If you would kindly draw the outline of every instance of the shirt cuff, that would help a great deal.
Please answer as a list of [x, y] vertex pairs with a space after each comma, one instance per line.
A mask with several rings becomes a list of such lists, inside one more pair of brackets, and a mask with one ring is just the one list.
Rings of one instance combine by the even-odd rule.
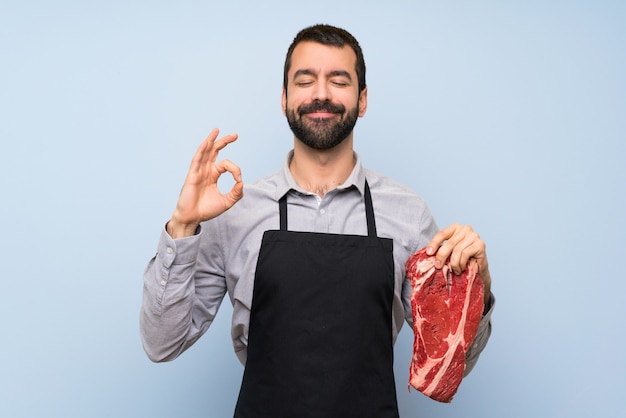
[[199, 250], [199, 244], [202, 231], [200, 225], [196, 230], [196, 234], [188, 237], [173, 239], [167, 232], [167, 223], [162, 231], [157, 250], [158, 255], [161, 260], [163, 265], [168, 268], [174, 264], [186, 264], [194, 262], [196, 261]]

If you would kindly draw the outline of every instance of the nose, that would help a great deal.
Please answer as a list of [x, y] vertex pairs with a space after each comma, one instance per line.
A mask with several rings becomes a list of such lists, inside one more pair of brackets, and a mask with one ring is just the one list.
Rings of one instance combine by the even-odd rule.
[[324, 80], [319, 80], [315, 85], [313, 91], [313, 95], [312, 100], [326, 101], [331, 99], [330, 95], [331, 97], [330, 91], [327, 84]]

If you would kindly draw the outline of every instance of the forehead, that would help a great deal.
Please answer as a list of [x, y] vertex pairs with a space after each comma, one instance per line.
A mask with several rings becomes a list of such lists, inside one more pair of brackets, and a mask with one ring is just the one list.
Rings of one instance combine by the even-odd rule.
[[340, 70], [348, 71], [356, 77], [356, 54], [352, 48], [348, 45], [341, 47], [326, 45], [315, 42], [305, 41], [298, 44], [295, 48], [292, 54], [289, 72], [291, 78], [296, 71], [305, 69], [310, 70], [315, 73], [322, 73]]

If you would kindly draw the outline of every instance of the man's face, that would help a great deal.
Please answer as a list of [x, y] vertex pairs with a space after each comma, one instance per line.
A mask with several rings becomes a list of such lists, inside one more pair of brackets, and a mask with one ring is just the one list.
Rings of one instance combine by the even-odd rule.
[[282, 102], [283, 111], [295, 136], [307, 146], [317, 149], [329, 149], [337, 145], [351, 135], [357, 119], [365, 114], [367, 103], [367, 92], [365, 88], [359, 96], [357, 75], [355, 69], [356, 55], [349, 45], [340, 48], [307, 41], [297, 45], [293, 52], [288, 77], [287, 91], [283, 91]]

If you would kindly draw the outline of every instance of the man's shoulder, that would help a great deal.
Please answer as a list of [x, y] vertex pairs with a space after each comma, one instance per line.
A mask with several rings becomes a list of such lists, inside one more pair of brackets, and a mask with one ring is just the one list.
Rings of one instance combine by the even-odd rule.
[[404, 184], [392, 178], [369, 169], [364, 168], [364, 172], [373, 197], [376, 195], [385, 198], [389, 198], [401, 200], [407, 204], [425, 205], [425, 202], [423, 198], [410, 188]]
[[437, 227], [429, 208], [422, 197], [405, 185], [389, 177], [370, 170], [364, 170], [371, 191], [374, 208], [377, 220], [377, 226], [381, 236], [392, 237], [400, 252], [402, 259], [426, 244], [436, 231]]

